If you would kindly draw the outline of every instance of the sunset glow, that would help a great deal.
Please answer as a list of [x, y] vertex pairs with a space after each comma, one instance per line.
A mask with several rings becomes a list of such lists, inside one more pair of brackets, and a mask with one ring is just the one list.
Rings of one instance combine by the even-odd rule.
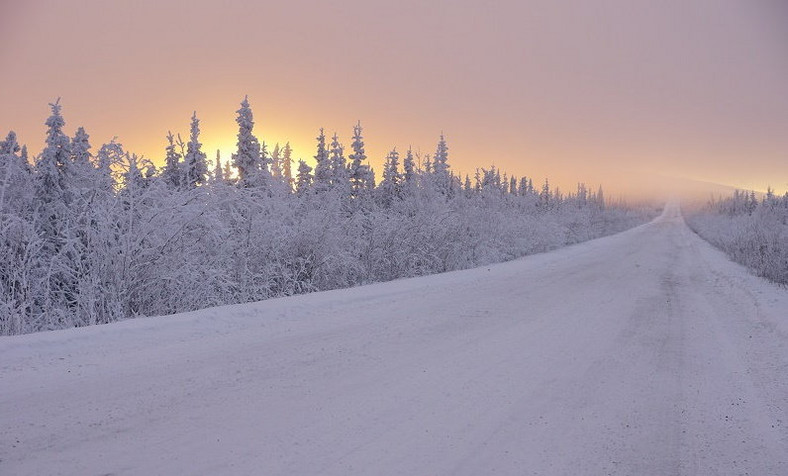
[[688, 179], [746, 188], [788, 190], [788, 101], [784, 86], [788, 71], [787, 7], [782, 2], [718, 0], [651, 2], [609, 1], [451, 2], [233, 2], [229, 4], [149, 0], [125, 2], [43, 0], [4, 2], [0, 10], [0, 60], [6, 66], [0, 89], [0, 134], [13, 129], [34, 154], [42, 149], [48, 104], [61, 96], [68, 135], [84, 125], [95, 149], [115, 136], [127, 149], [162, 164], [167, 131], [187, 135], [192, 110], [200, 117], [204, 149], [212, 162], [218, 148], [225, 162], [235, 148], [235, 110], [247, 93], [255, 115], [255, 133], [270, 147], [290, 141], [294, 159], [313, 160], [316, 132], [322, 127], [348, 145], [354, 123], [362, 120], [369, 159], [379, 175], [385, 154], [394, 147], [432, 153], [442, 130], [449, 141], [451, 169], [472, 176], [475, 168], [494, 165], [511, 174], [549, 180], [567, 190], [580, 181], [628, 194], [656, 176]]

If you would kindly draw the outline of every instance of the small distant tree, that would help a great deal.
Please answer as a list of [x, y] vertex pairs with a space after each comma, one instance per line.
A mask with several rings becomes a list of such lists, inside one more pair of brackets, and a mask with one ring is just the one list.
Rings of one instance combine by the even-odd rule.
[[282, 168], [283, 178], [285, 182], [287, 191], [290, 192], [293, 190], [294, 182], [292, 171], [292, 150], [289, 142], [287, 142], [283, 150], [282, 161]]
[[466, 198], [470, 198], [473, 196], [474, 192], [474, 188], [473, 188], [471, 180], [468, 174], [466, 174], [463, 188]]
[[548, 179], [546, 177], [540, 195], [540, 205], [546, 208], [551, 205], [551, 192]]
[[6, 212], [20, 216], [27, 217], [31, 207], [32, 194], [31, 187], [32, 174], [26, 158], [22, 153], [26, 150], [18, 145], [16, 133], [11, 130], [4, 141], [0, 141], [0, 214]]
[[316, 164], [314, 170], [314, 185], [316, 190], [320, 192], [326, 191], [330, 188], [332, 177], [332, 167], [330, 162], [326, 145], [324, 129], [322, 127], [317, 138], [317, 151], [314, 157]]
[[[91, 145], [89, 141], [89, 136], [83, 127], [79, 127], [76, 132], [74, 137], [71, 142], [72, 166], [74, 175], [83, 177], [89, 175], [93, 168], [91, 153], [90, 154]], [[80, 186], [90, 186], [84, 183]]]
[[313, 169], [304, 161], [299, 159], [299, 165], [297, 171], [297, 175], [295, 187], [296, 187], [296, 192], [300, 195], [302, 195], [309, 191], [312, 185], [313, 178], [311, 173]]
[[271, 174], [274, 179], [280, 180], [282, 177], [282, 164], [281, 151], [278, 143], [276, 143], [273, 150], [271, 154]]
[[334, 188], [344, 197], [350, 195], [350, 189], [349, 174], [344, 153], [344, 148], [340, 142], [337, 134], [334, 132], [330, 146], [331, 183]]
[[217, 149], [216, 153], [216, 157], [214, 167], [213, 177], [214, 183], [220, 184], [224, 182], [224, 174], [220, 154], [220, 150]]
[[366, 190], [369, 190], [370, 183], [374, 183], [374, 177], [369, 166], [366, 162], [365, 146], [362, 134], [362, 128], [360, 121], [353, 127], [353, 140], [351, 146], [352, 152], [348, 157], [350, 161], [349, 168], [349, 175], [352, 196], [357, 197], [363, 195]]
[[185, 181], [187, 187], [192, 188], [205, 183], [206, 178], [208, 171], [206, 160], [206, 155], [201, 149], [202, 144], [198, 141], [200, 132], [198, 119], [195, 111], [191, 119], [190, 134], [190, 139], [187, 145], [187, 151], [184, 159], [185, 171]]
[[114, 139], [110, 142], [102, 145], [97, 154], [97, 168], [96, 172], [97, 176], [96, 186], [102, 193], [107, 194], [112, 193], [116, 181], [112, 174], [117, 165], [122, 163], [126, 154], [122, 145]]
[[413, 152], [410, 146], [403, 161], [403, 179], [404, 183], [409, 184], [414, 184], [416, 179], [416, 167]]
[[444, 135], [441, 133], [435, 154], [432, 160], [432, 174], [434, 178], [434, 182], [437, 190], [445, 196], [449, 196], [451, 188], [451, 176], [449, 171], [448, 156], [448, 147]]
[[176, 145], [175, 138], [171, 131], [168, 131], [167, 139], [168, 143], [166, 149], [165, 166], [163, 170], [163, 179], [165, 183], [172, 188], [176, 188], [180, 187], [182, 181], [181, 160], [181, 154], [176, 149]]
[[395, 148], [387, 155], [385, 163], [381, 182], [378, 188], [380, 200], [381, 204], [385, 207], [390, 207], [394, 202], [400, 198], [401, 186], [401, 177], [398, 169], [399, 155]]

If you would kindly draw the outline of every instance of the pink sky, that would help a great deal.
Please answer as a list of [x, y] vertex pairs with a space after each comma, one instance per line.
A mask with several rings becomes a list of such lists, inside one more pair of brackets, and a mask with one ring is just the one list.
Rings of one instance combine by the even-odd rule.
[[127, 149], [162, 163], [167, 130], [186, 135], [192, 110], [201, 118], [204, 148], [212, 160], [218, 147], [227, 159], [235, 144], [235, 109], [247, 93], [255, 114], [257, 136], [269, 143], [291, 141], [296, 157], [311, 158], [318, 128], [324, 127], [348, 145], [354, 122], [363, 121], [370, 159], [378, 171], [387, 151], [394, 147], [432, 153], [441, 130], [449, 140], [451, 168], [466, 173], [493, 164], [517, 176], [526, 175], [570, 188], [579, 180], [618, 191], [643, 174], [662, 174], [764, 190], [768, 184], [782, 193], [788, 189], [788, 3], [780, 0], [753, 0], [445, 1], [202, 1], [4, 0], [0, 5], [0, 135], [14, 129], [34, 153], [42, 147], [49, 102], [61, 96], [69, 135], [80, 125], [87, 129], [95, 149], [116, 135]]

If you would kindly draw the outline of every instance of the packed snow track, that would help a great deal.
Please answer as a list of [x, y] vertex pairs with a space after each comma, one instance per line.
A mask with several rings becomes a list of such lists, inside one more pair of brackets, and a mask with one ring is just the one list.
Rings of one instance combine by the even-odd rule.
[[786, 475], [788, 467], [788, 291], [752, 276], [688, 230], [677, 206], [668, 206], [662, 216], [649, 224], [610, 237], [494, 266], [356, 288], [212, 309], [169, 317], [137, 319], [105, 326], [0, 338], [0, 475], [172, 475], [176, 474], [343, 475], [716, 475]]

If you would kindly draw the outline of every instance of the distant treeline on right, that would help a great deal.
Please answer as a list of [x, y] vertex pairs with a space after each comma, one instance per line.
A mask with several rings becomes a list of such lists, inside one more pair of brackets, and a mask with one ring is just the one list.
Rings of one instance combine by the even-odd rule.
[[731, 258], [753, 270], [756, 274], [781, 284], [788, 284], [788, 192], [778, 197], [770, 188], [761, 200], [754, 192], [736, 191], [729, 197], [710, 201], [699, 211], [687, 217], [688, 224], [699, 235], [728, 254]]

